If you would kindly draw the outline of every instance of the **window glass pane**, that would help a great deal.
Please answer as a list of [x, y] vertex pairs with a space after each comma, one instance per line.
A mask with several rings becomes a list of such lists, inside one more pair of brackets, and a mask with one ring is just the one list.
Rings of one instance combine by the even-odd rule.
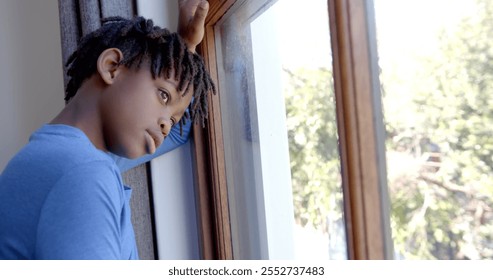
[[491, 94], [493, 87], [493, 1], [485, 0], [374, 0], [384, 112], [387, 133], [386, 146], [389, 191], [392, 207], [391, 220], [396, 259], [492, 259], [493, 253], [493, 137], [490, 125], [493, 120], [493, 101]]
[[285, 101], [291, 172], [296, 227], [295, 234], [295, 246], [297, 257], [303, 259], [310, 258], [347, 259], [344, 222], [342, 212], [342, 192], [334, 91], [332, 73], [332, 64], [327, 0], [302, 1], [283, 0], [273, 7], [277, 11], [281, 59], [283, 78], [282, 82]]
[[342, 207], [342, 194], [331, 58], [327, 0], [300, 1], [292, 0], [267, 1], [256, 0], [252, 1], [239, 1], [215, 27], [218, 62], [218, 70], [227, 178], [232, 225], [234, 253], [236, 258], [292, 258], [347, 259], [346, 241]]

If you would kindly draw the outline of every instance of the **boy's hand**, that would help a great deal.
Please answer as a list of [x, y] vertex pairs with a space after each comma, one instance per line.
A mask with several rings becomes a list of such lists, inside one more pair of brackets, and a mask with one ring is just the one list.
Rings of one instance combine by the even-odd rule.
[[188, 47], [191, 52], [195, 52], [196, 46], [202, 41], [204, 34], [204, 29], [205, 19], [207, 15], [209, 9], [209, 5], [208, 1], [204, 0], [179, 0], [179, 13], [178, 32], [185, 41]]

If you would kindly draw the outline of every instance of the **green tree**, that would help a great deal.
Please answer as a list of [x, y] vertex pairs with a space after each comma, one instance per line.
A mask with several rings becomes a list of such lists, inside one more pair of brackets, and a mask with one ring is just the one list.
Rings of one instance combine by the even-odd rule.
[[[414, 115], [414, 125], [410, 126], [400, 119], [387, 115], [386, 120], [388, 135], [387, 143], [388, 161], [407, 162], [404, 168], [389, 173], [389, 185], [392, 204], [392, 226], [396, 249], [407, 258], [446, 259], [493, 258], [493, 130], [489, 127], [493, 120], [493, 40], [493, 1], [477, 0], [477, 14], [473, 17], [464, 19], [455, 31], [444, 30], [441, 35], [441, 54], [422, 60], [422, 70], [413, 89], [414, 97], [409, 109]], [[399, 82], [385, 77], [381, 78], [386, 96], [400, 94], [386, 89], [397, 87], [391, 84]]]
[[[420, 70], [413, 78], [413, 84], [404, 84], [398, 74], [383, 68], [381, 76], [387, 134], [387, 158], [389, 191], [392, 203], [391, 222], [395, 251], [407, 259], [493, 259], [493, 130], [489, 128], [493, 120], [493, 39], [493, 1], [477, 0], [477, 12], [474, 17], [464, 18], [456, 30], [444, 30], [440, 36], [440, 53], [419, 60]], [[342, 198], [334, 97], [331, 71], [327, 69], [284, 69], [288, 85], [285, 90], [288, 131], [296, 221], [302, 225], [310, 225], [327, 230], [326, 218], [332, 215], [340, 215]], [[412, 96], [403, 96], [402, 87]]]
[[340, 204], [342, 200], [337, 129], [336, 124], [332, 74], [330, 70], [324, 68], [312, 69], [285, 69], [285, 73], [287, 84], [284, 91], [286, 103], [287, 124], [291, 167], [295, 215], [296, 222], [304, 226], [307, 225], [327, 231], [327, 219], [332, 216], [341, 216]]

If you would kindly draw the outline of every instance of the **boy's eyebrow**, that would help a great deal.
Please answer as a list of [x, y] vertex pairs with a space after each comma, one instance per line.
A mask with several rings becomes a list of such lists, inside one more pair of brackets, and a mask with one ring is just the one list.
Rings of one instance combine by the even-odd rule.
[[179, 92], [179, 81], [177, 81], [171, 78], [172, 79], [162, 79], [162, 81], [166, 83], [171, 84], [174, 91], [174, 94], [178, 94]]

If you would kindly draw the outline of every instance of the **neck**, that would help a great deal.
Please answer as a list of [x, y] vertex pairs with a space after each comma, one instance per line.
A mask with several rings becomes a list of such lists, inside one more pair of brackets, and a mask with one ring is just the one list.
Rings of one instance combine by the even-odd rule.
[[78, 128], [83, 131], [96, 148], [103, 151], [107, 151], [106, 145], [104, 140], [103, 133], [100, 110], [99, 109], [99, 98], [102, 88], [98, 86], [94, 76], [83, 83], [81, 87], [77, 92], [77, 93], [65, 107], [50, 123], [53, 124], [62, 124], [72, 126]]

